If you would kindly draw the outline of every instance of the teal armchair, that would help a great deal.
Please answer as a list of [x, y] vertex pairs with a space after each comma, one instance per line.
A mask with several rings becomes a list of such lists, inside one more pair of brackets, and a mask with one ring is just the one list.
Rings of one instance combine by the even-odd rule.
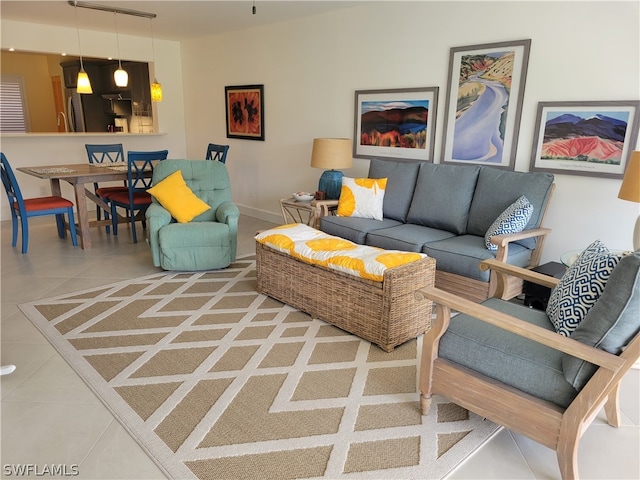
[[218, 269], [228, 267], [236, 258], [239, 211], [236, 205], [232, 202], [230, 182], [226, 166], [222, 163], [202, 160], [174, 160], [170, 159], [159, 163], [155, 168], [153, 174], [153, 185], [156, 185], [172, 173], [180, 170], [185, 181], [194, 194], [212, 207], [187, 223], [179, 223], [172, 216], [155, 198], [146, 212], [150, 244], [154, 265], [167, 270], [192, 271]]

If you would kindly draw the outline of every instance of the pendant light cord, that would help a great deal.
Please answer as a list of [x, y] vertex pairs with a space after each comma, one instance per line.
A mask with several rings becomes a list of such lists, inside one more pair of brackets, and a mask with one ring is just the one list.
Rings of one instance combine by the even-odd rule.
[[78, 19], [77, 6], [77, 0], [75, 3], [75, 8], [74, 6], [76, 24], [77, 32], [78, 43], [80, 60], [81, 68], [82, 72], [84, 70], [83, 65], [83, 60], [82, 55], [80, 38], [79, 27]]
[[121, 60], [119, 42], [118, 26], [117, 17], [117, 13], [115, 10], [114, 12], [115, 26], [116, 32], [117, 46], [119, 69], [122, 69], [121, 64]]

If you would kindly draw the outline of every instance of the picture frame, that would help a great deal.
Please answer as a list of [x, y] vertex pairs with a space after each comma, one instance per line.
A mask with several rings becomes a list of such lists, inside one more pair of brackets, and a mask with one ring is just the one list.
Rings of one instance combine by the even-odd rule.
[[441, 163], [486, 165], [513, 171], [515, 164], [515, 159], [531, 41], [530, 39], [511, 41], [450, 48], [450, 52]]
[[534, 138], [530, 167], [531, 171], [539, 171], [560, 174], [580, 175], [622, 179], [631, 153], [637, 145], [638, 133], [640, 126], [640, 101], [600, 101], [538, 102]]
[[361, 158], [400, 159], [410, 161], [422, 161], [433, 162], [434, 145], [439, 87], [418, 87], [412, 88], [369, 90], [359, 90], [355, 92], [353, 157]]
[[264, 120], [264, 85], [260, 84], [257, 85], [225, 86], [225, 103], [227, 138], [233, 138], [265, 141]]

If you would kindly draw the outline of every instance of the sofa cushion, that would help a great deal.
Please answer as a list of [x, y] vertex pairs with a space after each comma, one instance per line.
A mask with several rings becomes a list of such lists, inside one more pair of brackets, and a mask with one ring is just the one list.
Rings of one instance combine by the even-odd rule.
[[[568, 406], [578, 393], [565, 378], [562, 367], [562, 353], [556, 350], [460, 313], [451, 319], [450, 326], [440, 340], [439, 349], [439, 357], [467, 367], [513, 387], [564, 407]], [[548, 320], [544, 312], [513, 303], [491, 298], [482, 304], [553, 332], [553, 326]]]
[[[488, 259], [495, 258], [495, 254], [486, 249], [483, 236], [461, 235], [446, 239], [425, 244], [422, 251], [431, 257], [436, 259], [437, 270], [456, 274], [486, 282], [490, 280], [490, 272], [479, 270], [479, 262]], [[520, 245], [511, 245], [508, 251], [507, 263], [523, 267], [529, 266], [531, 251]]]
[[[604, 291], [598, 301], [571, 335], [572, 338], [588, 345], [596, 347], [616, 355], [620, 354], [624, 346], [628, 344], [640, 331], [640, 250], [622, 258], [609, 277]], [[572, 356], [565, 354], [562, 361], [565, 377], [579, 392], [596, 370], [596, 366]]]
[[416, 162], [391, 161], [373, 158], [370, 162], [368, 178], [388, 178], [383, 206], [383, 216], [390, 219], [405, 222], [409, 209], [413, 195], [420, 165], [420, 163]]
[[494, 236], [512, 233], [517, 233], [523, 230], [530, 219], [533, 211], [533, 207], [525, 196], [523, 195], [506, 209], [500, 215], [489, 228], [485, 234], [485, 244], [488, 250], [493, 251], [498, 251], [498, 245], [491, 243], [491, 238]]
[[[483, 167], [480, 172], [469, 212], [469, 219], [467, 227], [467, 233], [475, 235], [484, 235], [494, 221], [505, 209], [522, 195], [526, 196], [534, 208], [532, 216], [525, 229], [538, 228], [542, 220], [542, 216], [549, 198], [554, 178], [552, 174], [536, 172], [521, 172], [507, 171], [489, 167]], [[529, 248], [535, 248], [535, 239], [525, 239], [517, 242]]]
[[595, 305], [603, 291], [610, 275], [620, 258], [617, 254], [612, 254], [601, 241], [596, 240], [583, 251], [562, 277], [559, 283], [551, 292], [546, 312], [559, 334], [569, 336], [586, 316], [590, 309]]
[[401, 222], [395, 220], [384, 218], [382, 221], [378, 220], [353, 217], [326, 216], [320, 219], [320, 230], [328, 234], [344, 238], [356, 243], [363, 245], [365, 244], [366, 237], [369, 232], [380, 229], [387, 228], [401, 224]]
[[[422, 163], [420, 169], [413, 197], [407, 218], [407, 222], [461, 234], [465, 233], [469, 216], [469, 209], [480, 168], [476, 166], [465, 166]], [[486, 229], [482, 232], [483, 236]]]
[[373, 231], [367, 234], [366, 239], [366, 244], [368, 245], [386, 249], [416, 252], [422, 252], [423, 246], [427, 243], [445, 239], [455, 236], [453, 233], [419, 225], [409, 224], [403, 224], [392, 227]]
[[383, 204], [387, 182], [387, 178], [372, 179], [366, 178], [354, 178], [344, 177], [342, 180], [342, 186], [336, 215], [341, 216], [365, 218], [370, 218], [378, 220], [382, 220], [383, 216]]

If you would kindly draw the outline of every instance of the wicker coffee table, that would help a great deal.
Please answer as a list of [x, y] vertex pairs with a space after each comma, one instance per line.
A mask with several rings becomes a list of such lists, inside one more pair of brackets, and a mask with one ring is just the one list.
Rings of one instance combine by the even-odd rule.
[[387, 270], [381, 283], [304, 262], [256, 241], [256, 256], [258, 291], [265, 294], [371, 342], [388, 352], [410, 339], [415, 338], [429, 329], [431, 325], [432, 301], [417, 299], [415, 293], [420, 289], [434, 284], [435, 270], [435, 259], [427, 258]]

